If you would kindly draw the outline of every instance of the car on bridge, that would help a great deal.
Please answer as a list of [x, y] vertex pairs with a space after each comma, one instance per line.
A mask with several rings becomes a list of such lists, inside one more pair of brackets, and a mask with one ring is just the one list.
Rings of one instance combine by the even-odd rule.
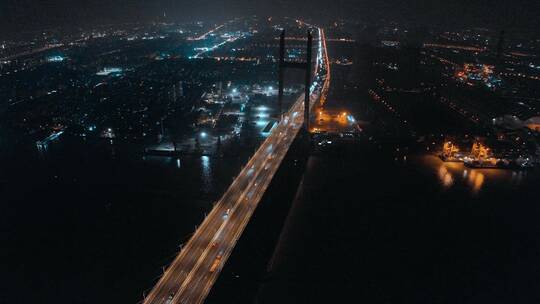
[[165, 300], [165, 304], [172, 304], [172, 301], [174, 297], [174, 293], [171, 293], [168, 297], [166, 301]]
[[216, 257], [210, 268], [210, 273], [212, 273], [216, 271], [219, 266], [222, 259], [222, 252], [220, 252]]
[[231, 208], [227, 209], [225, 213], [223, 215], [223, 219], [226, 220], [229, 216], [231, 209], [229, 209]]

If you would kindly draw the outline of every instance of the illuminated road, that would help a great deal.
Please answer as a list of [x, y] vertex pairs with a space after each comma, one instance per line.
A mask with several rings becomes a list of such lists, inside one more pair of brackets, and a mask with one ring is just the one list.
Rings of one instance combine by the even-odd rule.
[[[300, 96], [278, 125], [273, 130], [271, 134], [262, 144], [236, 178], [220, 200], [216, 204], [186, 245], [172, 263], [144, 301], [144, 304], [200, 303], [204, 301], [227, 259], [231, 253], [287, 152], [302, 126], [303, 122], [303, 104], [304, 96]], [[317, 79], [325, 78], [325, 84], [322, 88], [329, 88], [326, 84], [329, 80], [327, 73], [321, 66], [327, 66], [325, 45], [324, 40], [324, 31], [319, 28], [319, 48], [315, 72], [315, 80], [311, 90], [311, 106], [325, 93], [317, 83]], [[324, 76], [317, 75], [324, 72]]]
[[215, 50], [228, 43], [234, 42], [235, 41], [241, 38], [244, 38], [243, 34], [239, 36], [237, 36], [229, 38], [224, 41], [210, 47], [206, 47], [201, 49], [198, 53], [191, 57], [192, 58], [199, 58], [204, 54]]
[[[203, 55], [213, 51], [221, 47], [226, 44], [234, 42], [237, 40], [246, 37], [242, 34], [237, 34], [225, 40], [214, 45], [206, 47], [199, 47], [194, 49], [198, 52], [194, 55], [189, 57], [190, 59], [199, 58]], [[197, 41], [206, 39], [209, 35], [217, 33], [219, 30], [224, 28], [228, 24], [232, 23], [236, 21], [236, 19], [227, 22], [212, 29], [198, 37], [194, 38], [188, 38], [188, 40]]]
[[225, 27], [226, 24], [221, 24], [223, 25], [220, 25], [199, 36], [199, 37], [192, 38], [188, 38], [188, 40], [194, 40], [194, 41], [206, 39], [207, 36], [215, 32], [224, 27]]
[[4, 58], [0, 58], [1, 63], [2, 62], [6, 61], [4, 62], [10, 61], [16, 59], [20, 57], [27, 56], [31, 55], [50, 50], [58, 48], [64, 46], [64, 44], [50, 44], [43, 47], [36, 49], [27, 51], [17, 54], [9, 56]]

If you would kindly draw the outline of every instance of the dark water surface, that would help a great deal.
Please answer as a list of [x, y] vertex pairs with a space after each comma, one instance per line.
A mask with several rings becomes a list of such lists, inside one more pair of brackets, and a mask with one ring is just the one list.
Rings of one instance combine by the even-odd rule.
[[0, 164], [0, 229], [2, 272], [0, 287], [0, 303], [135, 303], [142, 299], [142, 292], [152, 287], [162, 270], [175, 256], [178, 245], [188, 240], [191, 233], [228, 185], [244, 160], [240, 157], [224, 160], [208, 157], [186, 158], [144, 157], [131, 147], [112, 146], [108, 143], [88, 144], [67, 137], [52, 145], [47, 153], [41, 154], [33, 147], [19, 148], [5, 147]]
[[332, 155], [312, 156], [307, 163], [307, 170], [286, 224], [272, 262], [268, 282], [260, 289], [258, 303], [536, 303], [540, 301], [540, 184], [539, 171], [469, 170], [458, 164], [444, 163], [432, 156], [419, 156], [396, 160], [368, 147], [368, 143], [362, 143], [354, 149]]

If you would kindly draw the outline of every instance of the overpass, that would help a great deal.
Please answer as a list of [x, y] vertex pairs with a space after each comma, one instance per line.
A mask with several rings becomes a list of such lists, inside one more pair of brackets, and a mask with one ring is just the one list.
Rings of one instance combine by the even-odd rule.
[[[288, 151], [304, 123], [304, 94], [302, 94], [285, 114], [280, 122], [247, 163], [221, 198], [216, 204], [172, 263], [148, 295], [143, 300], [143, 304], [202, 303], [205, 299], [246, 226]], [[319, 38], [317, 56], [314, 72], [314, 82], [310, 89], [309, 104], [310, 109], [325, 95], [330, 77], [329, 65], [326, 48], [325, 34], [323, 29], [317, 28]]]

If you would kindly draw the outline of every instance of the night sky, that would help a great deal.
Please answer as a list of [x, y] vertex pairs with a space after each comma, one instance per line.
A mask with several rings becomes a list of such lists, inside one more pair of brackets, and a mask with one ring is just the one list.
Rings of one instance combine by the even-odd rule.
[[334, 0], [330, 1], [314, 0], [229, 0], [225, 1], [209, 0], [157, 0], [151, 1], [135, 0], [0, 0], [0, 25], [4, 33], [58, 26], [83, 26], [110, 23], [119, 23], [137, 21], [152, 21], [166, 12], [171, 21], [183, 21], [192, 19], [211, 20], [217, 21], [233, 16], [252, 14], [276, 15], [281, 14], [318, 18], [332, 19], [340, 17], [372, 20], [385, 18], [427, 25], [457, 26], [495, 26], [531, 29], [540, 25], [537, 17], [540, 13], [540, 1], [536, 0], [379, 0]]

